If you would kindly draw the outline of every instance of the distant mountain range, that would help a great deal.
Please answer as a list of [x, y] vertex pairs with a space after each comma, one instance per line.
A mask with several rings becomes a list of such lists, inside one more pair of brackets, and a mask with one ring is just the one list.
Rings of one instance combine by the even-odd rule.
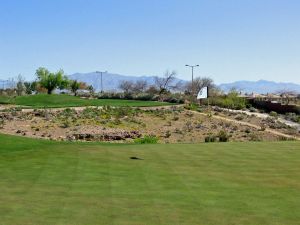
[[[279, 83], [271, 81], [261, 80], [257, 81], [238, 81], [231, 83], [224, 83], [217, 86], [225, 92], [227, 92], [234, 88], [235, 89], [244, 93], [257, 93], [261, 94], [272, 93], [276, 93], [282, 91], [294, 91], [300, 93], [300, 85], [293, 83]], [[155, 76], [130, 76], [117, 74], [107, 73], [103, 73], [103, 87], [104, 91], [118, 91], [119, 89], [118, 87], [121, 81], [126, 80], [134, 82], [138, 80], [142, 80], [147, 81], [148, 84], [151, 85], [155, 83]], [[77, 73], [69, 76], [70, 79], [86, 82], [88, 84], [93, 86], [97, 91], [101, 91], [101, 79], [99, 73], [91, 72], [93, 73]], [[177, 82], [181, 81], [183, 83], [188, 82], [185, 80], [177, 79], [173, 82]]]
[[235, 89], [244, 93], [257, 93], [261, 94], [272, 93], [276, 93], [284, 91], [291, 91], [295, 92], [300, 93], [300, 86], [299, 84], [291, 83], [276, 82], [263, 80], [258, 80], [260, 81], [238, 81], [231, 83], [227, 83], [221, 84], [220, 83], [219, 88], [225, 92], [227, 92], [234, 88]]

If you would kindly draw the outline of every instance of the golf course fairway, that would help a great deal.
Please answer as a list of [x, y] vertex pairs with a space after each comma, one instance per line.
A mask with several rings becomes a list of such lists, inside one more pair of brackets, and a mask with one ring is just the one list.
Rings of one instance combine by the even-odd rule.
[[[300, 224], [300, 142], [279, 142], [188, 144], [157, 144], [149, 145], [82, 143], [53, 142], [5, 135], [0, 135], [0, 224], [96, 224], [139, 225], [214, 224], [222, 225], [237, 224], [289, 225]], [[134, 156], [139, 159], [129, 159]]]

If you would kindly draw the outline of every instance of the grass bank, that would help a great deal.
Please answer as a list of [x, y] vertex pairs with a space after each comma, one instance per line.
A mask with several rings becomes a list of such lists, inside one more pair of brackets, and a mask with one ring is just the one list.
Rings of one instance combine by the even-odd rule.
[[0, 99], [0, 104], [9, 104], [7, 103], [37, 108], [41, 108], [45, 107], [50, 108], [69, 107], [92, 106], [102, 106], [106, 105], [115, 106], [125, 106], [140, 107], [170, 105], [170, 103], [163, 102], [149, 101], [128, 100], [114, 99], [83, 99], [75, 96], [65, 95], [58, 95], [54, 94], [50, 95], [44, 94], [35, 95], [19, 96], [14, 98], [1, 96]]

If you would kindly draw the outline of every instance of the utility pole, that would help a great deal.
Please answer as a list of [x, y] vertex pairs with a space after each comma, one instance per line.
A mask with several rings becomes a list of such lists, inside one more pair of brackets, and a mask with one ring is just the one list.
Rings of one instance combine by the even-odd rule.
[[101, 84], [101, 93], [103, 93], [103, 73], [107, 73], [107, 71], [104, 72], [100, 71], [96, 71], [96, 73], [100, 73], [100, 80], [101, 78], [100, 82], [101, 80], [100, 86]]
[[192, 69], [192, 95], [194, 95], [194, 67], [199, 67], [199, 65], [189, 65], [187, 64], [184, 66], [189, 67]]

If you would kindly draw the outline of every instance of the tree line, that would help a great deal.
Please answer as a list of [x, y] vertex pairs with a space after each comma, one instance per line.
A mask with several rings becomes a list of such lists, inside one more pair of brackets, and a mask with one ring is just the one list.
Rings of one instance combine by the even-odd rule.
[[87, 85], [86, 83], [75, 80], [70, 80], [65, 74], [63, 70], [60, 70], [56, 72], [50, 72], [47, 68], [41, 67], [36, 70], [35, 76], [36, 74], [36, 80], [32, 82], [25, 81], [25, 80], [20, 74], [17, 78], [16, 87], [16, 91], [17, 95], [27, 94], [31, 94], [36, 92], [41, 93], [46, 93], [50, 95], [56, 89], [62, 90], [66, 89], [71, 91], [76, 96], [78, 89], [85, 89], [93, 92], [94, 90], [92, 85]]
[[[135, 82], [126, 80], [120, 82], [119, 89], [123, 92], [123, 98], [133, 99], [136, 98], [141, 98], [147, 100], [153, 100], [168, 101], [168, 99], [172, 101], [180, 99], [188, 99], [191, 101], [195, 101], [197, 93], [204, 87], [209, 87], [210, 96], [216, 95], [216, 93], [220, 93], [212, 79], [208, 77], [196, 77], [192, 82], [190, 81], [184, 82], [177, 79], [177, 73], [174, 71], [166, 71], [162, 77], [154, 77], [154, 83], [150, 84], [143, 80], [139, 80]], [[32, 82], [25, 81], [25, 79], [20, 75], [18, 76], [15, 88], [14, 90], [17, 95], [39, 93], [43, 93], [52, 94], [54, 90], [58, 89], [63, 91], [67, 89], [76, 96], [79, 89], [84, 89], [89, 91], [92, 96], [94, 95], [94, 90], [93, 86], [76, 80], [72, 80], [67, 77], [63, 70], [59, 70], [55, 72], [51, 72], [47, 68], [41, 67], [35, 71], [36, 80]], [[116, 93], [110, 97], [110, 93], [101, 93], [97, 95], [100, 98], [107, 96], [107, 98], [114, 97], [120, 93]]]
[[168, 94], [172, 92], [180, 92], [186, 95], [194, 96], [195, 97], [200, 90], [204, 87], [209, 87], [212, 94], [218, 91], [216, 86], [211, 78], [207, 77], [196, 77], [193, 81], [184, 82], [180, 81], [176, 81], [177, 75], [176, 71], [166, 71], [163, 77], [155, 77], [155, 83], [150, 85], [144, 80], [139, 80], [135, 82], [126, 80], [121, 81], [119, 85], [119, 89], [123, 91], [126, 94], [136, 94], [145, 92], [148, 93], [161, 95]]

